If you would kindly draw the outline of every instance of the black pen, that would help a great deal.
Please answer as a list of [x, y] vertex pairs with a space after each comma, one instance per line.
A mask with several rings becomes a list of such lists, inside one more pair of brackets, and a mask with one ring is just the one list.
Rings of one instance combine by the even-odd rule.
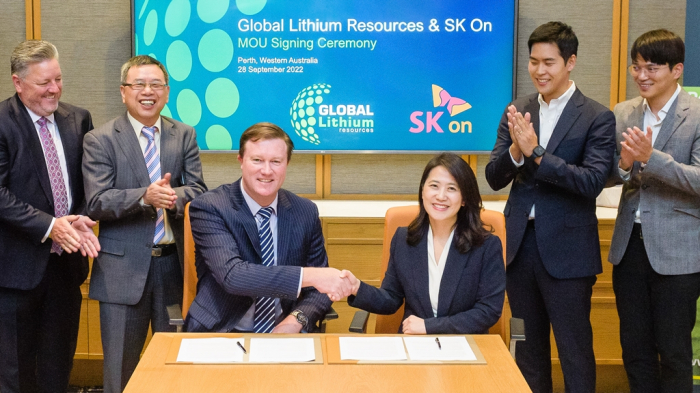
[[437, 344], [439, 349], [441, 350], [441, 344], [438, 337], [437, 338], [436, 336], [435, 341]]
[[243, 345], [242, 345], [240, 341], [237, 341], [237, 346], [242, 350], [244, 354], [247, 354], [247, 352]]

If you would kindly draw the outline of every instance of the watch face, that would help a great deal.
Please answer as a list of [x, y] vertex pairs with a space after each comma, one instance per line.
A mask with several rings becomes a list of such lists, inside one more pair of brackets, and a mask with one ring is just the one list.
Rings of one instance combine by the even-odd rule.
[[533, 155], [536, 157], [534, 158], [540, 157], [545, 154], [545, 149], [541, 146], [538, 145], [538, 146], [534, 148], [533, 153]]
[[305, 314], [304, 314], [300, 311], [294, 311], [292, 314], [294, 315], [298, 322], [304, 326], [308, 323], [308, 319]]

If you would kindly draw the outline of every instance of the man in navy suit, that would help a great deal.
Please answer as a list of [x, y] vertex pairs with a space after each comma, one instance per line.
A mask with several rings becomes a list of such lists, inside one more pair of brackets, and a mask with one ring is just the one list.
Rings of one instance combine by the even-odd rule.
[[486, 178], [492, 188], [498, 190], [512, 183], [505, 210], [507, 239], [507, 292], [513, 317], [524, 318], [527, 340], [518, 344], [516, 361], [533, 392], [552, 392], [551, 370], [550, 325], [554, 332], [567, 392], [595, 392], [595, 366], [590, 319], [592, 288], [602, 268], [597, 225], [595, 199], [605, 185], [615, 150], [615, 118], [610, 110], [583, 95], [568, 78], [576, 63], [578, 41], [570, 26], [560, 22], [550, 22], [535, 28], [528, 41], [530, 55], [528, 69], [538, 93], [517, 99], [508, 106], [501, 121], [495, 146], [486, 169]]
[[242, 170], [242, 178], [231, 184], [223, 185], [197, 198], [190, 205], [191, 226], [196, 248], [196, 265], [198, 277], [198, 291], [187, 316], [186, 327], [189, 332], [213, 331], [218, 332], [298, 333], [306, 331], [330, 309], [331, 299], [338, 300], [350, 291], [349, 280], [341, 278], [338, 270], [329, 268], [318, 210], [314, 203], [281, 188], [294, 145], [282, 128], [270, 123], [258, 123], [248, 128], [241, 136], [238, 159]]
[[81, 165], [83, 136], [93, 127], [89, 111], [59, 101], [62, 93], [62, 75], [55, 46], [46, 41], [30, 40], [17, 45], [11, 56], [11, 74], [17, 94], [0, 103], [0, 253], [2, 259], [0, 263], [0, 391], [4, 393], [25, 392], [66, 392], [77, 341], [82, 297], [80, 287], [88, 272], [87, 255], [95, 258], [100, 246], [91, 228], [96, 223], [84, 215], [85, 203]]

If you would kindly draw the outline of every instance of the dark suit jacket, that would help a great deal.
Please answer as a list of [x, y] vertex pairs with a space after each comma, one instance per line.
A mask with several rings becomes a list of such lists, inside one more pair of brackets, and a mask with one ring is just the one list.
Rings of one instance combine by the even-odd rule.
[[[526, 228], [531, 207], [535, 204], [535, 223], [537, 244], [542, 261], [549, 274], [557, 278], [576, 278], [596, 275], [602, 272], [602, 267], [597, 224], [595, 199], [605, 185], [612, 162], [615, 149], [615, 120], [612, 112], [600, 104], [586, 97], [577, 89], [567, 104], [555, 128], [539, 166], [530, 158], [525, 158], [525, 164], [518, 168], [512, 161], [508, 150], [512, 142], [508, 131], [506, 109], [499, 126], [497, 140], [485, 170], [487, 181], [494, 190], [502, 189], [512, 182], [512, 186], [505, 209], [507, 240], [507, 263], [511, 263], [518, 251]], [[515, 100], [512, 104], [524, 115], [528, 111], [539, 139], [539, 110], [538, 93]]]
[[[99, 220], [99, 238], [101, 250], [93, 265], [89, 294], [91, 298], [110, 303], [134, 305], [142, 298], [151, 260], [151, 251], [157, 216], [156, 211], [151, 205], [140, 205], [140, 200], [151, 183], [138, 139], [125, 112], [122, 116], [115, 118], [87, 134], [84, 141], [83, 172], [88, 213], [92, 219]], [[195, 131], [191, 126], [163, 116], [160, 144], [161, 174], [172, 173], [170, 184], [177, 196], [175, 208], [166, 210], [182, 261], [185, 204], [207, 190], [202, 178], [202, 171]]]
[[392, 240], [390, 258], [386, 273], [380, 289], [362, 282], [356, 296], [348, 296], [348, 302], [351, 306], [379, 314], [394, 314], [405, 300], [404, 320], [412, 314], [425, 320], [426, 334], [470, 334], [487, 333], [488, 329], [498, 321], [503, 308], [506, 280], [501, 242], [498, 237], [490, 235], [481, 246], [472, 248], [465, 254], [461, 254], [453, 241], [449, 250], [439, 290], [437, 317], [433, 314], [429, 292], [429, 283], [427, 233], [416, 246], [411, 246], [406, 243], [407, 227], [399, 227]]
[[[49, 257], [52, 241], [48, 238], [43, 244], [41, 241], [48, 229], [54, 215], [53, 194], [40, 140], [30, 116], [17, 94], [0, 103], [0, 254], [2, 258], [0, 265], [0, 287], [28, 290], [36, 287], [43, 277]], [[70, 214], [84, 214], [85, 205], [81, 170], [82, 146], [83, 136], [93, 127], [90, 113], [86, 110], [61, 102], [54, 114], [65, 155], [72, 202]], [[69, 275], [78, 286], [86, 279], [88, 269], [87, 260], [78, 253], [63, 253], [62, 257], [70, 267]]]
[[191, 320], [195, 320], [209, 331], [231, 331], [253, 303], [255, 297], [267, 296], [280, 298], [283, 316], [298, 308], [308, 317], [310, 325], [322, 318], [332, 305], [327, 295], [319, 293], [314, 287], [302, 288], [298, 299], [297, 294], [301, 267], [328, 267], [321, 225], [316, 204], [283, 189], [278, 191], [277, 232], [277, 266], [265, 267], [262, 263], [258, 231], [255, 219], [244, 199], [239, 180], [206, 193], [192, 202], [190, 209], [192, 231], [195, 243], [196, 265], [198, 279], [197, 294], [189, 310], [187, 318], [188, 332], [193, 330]]

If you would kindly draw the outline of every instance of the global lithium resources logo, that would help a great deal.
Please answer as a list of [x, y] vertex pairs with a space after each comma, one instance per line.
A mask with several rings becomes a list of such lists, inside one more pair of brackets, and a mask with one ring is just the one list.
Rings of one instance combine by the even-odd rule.
[[295, 131], [303, 140], [316, 145], [320, 145], [319, 131], [334, 131], [340, 133], [374, 133], [374, 114], [369, 104], [334, 104], [328, 100], [331, 90], [331, 84], [319, 83], [303, 88], [293, 100], [290, 110], [291, 124]]
[[[472, 108], [471, 104], [460, 98], [451, 96], [446, 90], [439, 86], [432, 84], [432, 90], [433, 108], [446, 108], [450, 116], [453, 117]], [[421, 111], [415, 111], [410, 114], [410, 121], [416, 126], [409, 129], [410, 133], [420, 133], [424, 131], [428, 133], [434, 130], [438, 133], [444, 133], [444, 132], [438, 121], [445, 112], [441, 110], [439, 111], [429, 111], [425, 112]], [[472, 123], [469, 121], [461, 121], [453, 120], [448, 123], [448, 130], [452, 133], [472, 133]], [[425, 120], [422, 118], [425, 114]]]

